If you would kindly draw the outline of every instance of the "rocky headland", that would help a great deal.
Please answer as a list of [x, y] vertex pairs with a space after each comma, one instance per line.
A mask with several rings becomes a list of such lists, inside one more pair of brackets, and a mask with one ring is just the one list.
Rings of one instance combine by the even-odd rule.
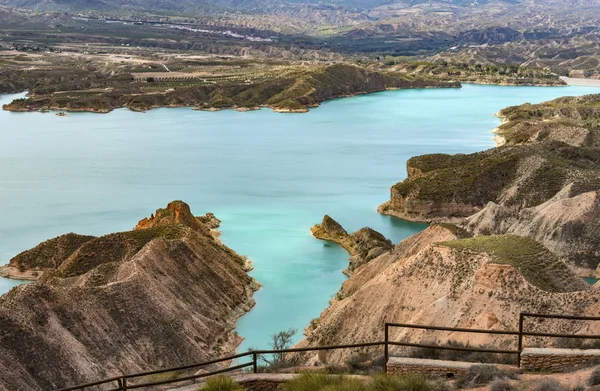
[[[495, 149], [468, 155], [429, 155], [414, 157], [407, 162], [408, 178], [392, 187], [390, 200], [379, 207], [380, 212], [410, 220], [433, 222], [428, 229], [401, 242], [388, 251], [356, 267], [328, 307], [305, 331], [306, 338], [299, 345], [337, 345], [383, 339], [383, 322], [413, 323], [496, 330], [516, 330], [520, 311], [598, 316], [600, 312], [600, 289], [587, 284], [579, 275], [595, 275], [600, 263], [599, 219], [600, 173], [600, 94], [575, 98], [562, 98], [537, 105], [527, 104], [502, 110], [498, 115], [505, 120], [496, 132], [507, 141]], [[491, 336], [392, 329], [391, 338], [413, 342], [454, 340], [472, 345], [516, 346], [515, 342]], [[351, 243], [344, 229], [327, 218], [312, 231], [315, 236], [340, 243], [354, 255]], [[565, 333], [590, 333], [599, 327], [595, 323], [558, 321], [544, 325], [544, 330]], [[327, 357], [328, 362], [341, 362], [353, 353], [337, 351]]]
[[380, 233], [370, 228], [364, 228], [349, 235], [341, 225], [329, 216], [325, 215], [322, 223], [314, 226], [311, 229], [312, 234], [319, 239], [335, 242], [339, 244], [347, 250], [351, 254], [349, 267], [343, 271], [349, 277], [355, 269], [384, 253], [389, 252], [393, 247], [391, 241], [387, 239]]
[[505, 140], [501, 146], [483, 152], [467, 155], [427, 155], [411, 158], [407, 163], [408, 178], [392, 187], [390, 200], [379, 207], [379, 212], [414, 221], [456, 222], [475, 235], [504, 234], [516, 234], [538, 240], [572, 265], [594, 270], [600, 262], [600, 242], [596, 234], [599, 229], [600, 204], [596, 201], [600, 193], [600, 94], [581, 97], [561, 98], [553, 101], [535, 105], [527, 104], [502, 110], [499, 114], [504, 123], [494, 132]]
[[[408, 77], [397, 72], [387, 71], [377, 71], [350, 64], [334, 64], [336, 65], [306, 67], [292, 70], [275, 70], [269, 78], [243, 82], [225, 81], [181, 87], [148, 92], [148, 85], [155, 87], [161, 83], [160, 79], [149, 82], [135, 81], [131, 75], [121, 75], [102, 78], [94, 73], [93, 82], [76, 86], [68, 85], [63, 88], [78, 88], [71, 91], [54, 92], [57, 87], [39, 88], [40, 80], [50, 83], [55, 80], [59, 84], [63, 78], [51, 72], [38, 70], [23, 71], [14, 75], [14, 84], [21, 86], [21, 90], [29, 90], [30, 97], [18, 99], [2, 107], [5, 111], [28, 111], [47, 110], [106, 113], [118, 108], [128, 108], [135, 111], [144, 111], [160, 107], [193, 107], [203, 110], [237, 109], [242, 111], [265, 107], [284, 113], [302, 113], [326, 100], [392, 89], [423, 88], [458, 88], [462, 85], [458, 81], [437, 80], [425, 77]], [[90, 85], [96, 86], [105, 86], [107, 90], [88, 90]]]
[[213, 215], [194, 217], [188, 205], [180, 201], [174, 201], [148, 218], [141, 220], [134, 230], [97, 237], [68, 234], [48, 241], [11, 259], [10, 266], [20, 270], [36, 270], [39, 276], [36, 282], [16, 287], [0, 298], [0, 379], [0, 390], [48, 390], [122, 374], [195, 363], [233, 352], [242, 339], [232, 332], [238, 318], [254, 305], [253, 292], [259, 287], [258, 283], [246, 274], [244, 259], [218, 241], [210, 230], [219, 224]]

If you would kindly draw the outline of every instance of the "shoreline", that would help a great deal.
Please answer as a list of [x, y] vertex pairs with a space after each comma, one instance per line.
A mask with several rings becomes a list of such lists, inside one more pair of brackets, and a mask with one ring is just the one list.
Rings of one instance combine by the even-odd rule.
[[600, 87], [600, 80], [592, 79], [574, 78], [564, 77], [560, 77], [561, 81], [562, 80], [570, 86], [577, 86], [596, 87]]
[[22, 272], [16, 268], [9, 265], [0, 266], [0, 278], [4, 278], [13, 280], [30, 281], [36, 281], [42, 276], [43, 272], [31, 270], [27, 270]]
[[[348, 98], [375, 93], [397, 90], [428, 89], [435, 89], [462, 88], [461, 82], [455, 82], [449, 81], [442, 85], [417, 86], [405, 87], [391, 87], [379, 90], [369, 91], [362, 91], [354, 93], [337, 95], [326, 98], [314, 104], [309, 104], [303, 107], [289, 108], [270, 105], [259, 105], [250, 107], [233, 105], [234, 106], [212, 107], [206, 107], [189, 104], [153, 106], [144, 109], [125, 106], [99, 109], [91, 108], [75, 108], [77, 109], [62, 107], [41, 107], [37, 108], [25, 107], [10, 108], [11, 102], [2, 106], [2, 110], [15, 113], [50, 113], [48, 112], [108, 114], [115, 110], [122, 109], [128, 109], [133, 112], [144, 113], [150, 110], [162, 108], [190, 108], [195, 111], [205, 111], [214, 112], [226, 110], [232, 110], [240, 112], [248, 112], [260, 110], [264, 108], [270, 109], [276, 113], [291, 114], [299, 114], [308, 113], [311, 109], [320, 107], [322, 103], [338, 99]], [[27, 93], [27, 91], [23, 91], [20, 93]]]
[[491, 130], [491, 133], [495, 136], [492, 138], [496, 145], [494, 146], [497, 148], [507, 144], [507, 140], [504, 136], [500, 135], [500, 127], [504, 124], [508, 122], [506, 118], [501, 115], [501, 112], [498, 112], [493, 115], [501, 120], [500, 126], [499, 124], [496, 128], [495, 128]]
[[[311, 109], [320, 107], [322, 103], [338, 99], [349, 98], [364, 95], [389, 91], [420, 89], [429, 89], [462, 88], [464, 84], [515, 87], [523, 86], [532, 87], [558, 87], [579, 86], [600, 87], [600, 80], [586, 79], [580, 79], [561, 77], [560, 79], [566, 84], [542, 84], [530, 83], [526, 84], [510, 83], [503, 82], [499, 83], [489, 82], [485, 80], [479, 80], [473, 81], [466, 80], [444, 81], [448, 85], [440, 86], [398, 87], [389, 87], [383, 90], [369, 91], [363, 91], [350, 94], [344, 94], [337, 96], [333, 96], [322, 100], [315, 104], [299, 108], [291, 108], [279, 107], [268, 105], [260, 105], [248, 107], [244, 106], [208, 107], [187, 104], [175, 105], [152, 106], [144, 109], [125, 106], [99, 109], [91, 108], [42, 107], [38, 108], [9, 108], [11, 102], [2, 106], [2, 110], [11, 112], [20, 113], [39, 112], [46, 113], [50, 112], [81, 113], [108, 114], [115, 110], [122, 109], [128, 109], [133, 112], [144, 113], [153, 109], [166, 108], [190, 108], [195, 111], [205, 111], [214, 112], [226, 110], [232, 110], [240, 112], [247, 112], [256, 111], [267, 108], [277, 113], [290, 114], [299, 114], [308, 113]], [[21, 93], [27, 93], [26, 90]]]

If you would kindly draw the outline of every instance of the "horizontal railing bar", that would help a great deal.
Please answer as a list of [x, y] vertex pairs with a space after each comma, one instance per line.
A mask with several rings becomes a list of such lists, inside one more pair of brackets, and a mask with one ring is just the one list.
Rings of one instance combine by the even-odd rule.
[[584, 335], [562, 334], [551, 333], [533, 332], [523, 332], [523, 336], [528, 336], [551, 337], [569, 338], [574, 339], [600, 339], [600, 335]]
[[[72, 387], [60, 389], [56, 391], [72, 391], [125, 379], [129, 379], [156, 374], [190, 369], [244, 357], [254, 354], [269, 354], [290, 353], [368, 347], [385, 345], [387, 342], [372, 342], [368, 343], [299, 348], [276, 350], [261, 350], [251, 351], [210, 361], [173, 368], [164, 369], [116, 377]], [[600, 339], [600, 335], [570, 335], [562, 334], [510, 331], [458, 328], [397, 323], [386, 323], [385, 327], [400, 327], [416, 329], [457, 332], [517, 336], [529, 336], [588, 339]], [[519, 351], [490, 349], [467, 348], [396, 342], [389, 341], [388, 345], [428, 348], [444, 350], [469, 351], [474, 352], [508, 354], [519, 354]], [[228, 372], [254, 365], [249, 363], [201, 375], [197, 375], [141, 385], [127, 387], [133, 389], [171, 383], [199, 378], [216, 374]], [[524, 312], [523, 317], [551, 318], [577, 320], [600, 320], [600, 317], [591, 317], [571, 315], [545, 314], [528, 313]]]
[[600, 317], [579, 316], [575, 315], [569, 315], [549, 314], [545, 314], [527, 313], [525, 312], [521, 314], [526, 317], [549, 318], [567, 319], [576, 320], [596, 320], [596, 321], [600, 320]]
[[380, 346], [385, 345], [385, 342], [372, 342], [368, 343], [355, 344], [343, 345], [337, 345], [318, 347], [297, 348], [278, 350], [258, 350], [252, 351], [252, 353], [261, 354], [272, 354], [285, 353], [304, 352], [311, 351], [332, 350], [339, 349], [354, 348], [376, 346]]
[[392, 327], [398, 327], [411, 328], [431, 330], [460, 332], [473, 333], [495, 334], [504, 335], [519, 335], [519, 331], [505, 331], [493, 330], [475, 329], [457, 328], [438, 326], [415, 325], [413, 324], [391, 323], [386, 323], [387, 326]]
[[123, 377], [112, 377], [114, 378], [110, 378], [94, 382], [83, 384], [77, 386], [59, 389], [55, 391], [72, 391], [81, 389], [94, 386], [112, 382], [116, 382]]
[[170, 368], [158, 370], [139, 373], [128, 375], [123, 376], [123, 378], [130, 379], [137, 377], [139, 377], [151, 375], [188, 369], [214, 364], [225, 361], [229, 361], [251, 355], [252, 351], [238, 354], [201, 363], [188, 365], [174, 368]]
[[403, 342], [393, 342], [391, 341], [387, 343], [390, 345], [411, 347], [430, 348], [444, 350], [466, 351], [471, 352], [494, 353], [507, 354], [520, 354], [519, 350], [508, 350], [486, 349], [474, 348], [445, 346], [435, 345], [422, 344]]
[[206, 377], [219, 374], [233, 371], [255, 365], [251, 362], [249, 363], [243, 364], [208, 373], [196, 375], [173, 379], [164, 380], [155, 382], [136, 385], [127, 385], [127, 389], [135, 389], [145, 387], [149, 387], [161, 385], [165, 384], [174, 383], [190, 380]]

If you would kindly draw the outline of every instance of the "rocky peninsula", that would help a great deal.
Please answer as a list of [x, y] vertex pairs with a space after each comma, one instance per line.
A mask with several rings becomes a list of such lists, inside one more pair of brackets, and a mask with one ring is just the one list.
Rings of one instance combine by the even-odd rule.
[[[424, 77], [408, 77], [397, 72], [373, 70], [350, 64], [336, 64], [324, 66], [294, 67], [275, 70], [267, 77], [243, 80], [226, 80], [206, 82], [195, 81], [177, 88], [168, 88], [173, 81], [170, 77], [138, 80], [131, 75], [107, 76], [83, 73], [81, 85], [64, 85], [69, 91], [59, 91], [62, 77], [54, 72], [35, 70], [13, 74], [16, 80], [6, 89], [10, 90], [30, 90], [30, 97], [16, 100], [2, 107], [6, 111], [32, 111], [47, 110], [106, 113], [118, 108], [128, 108], [135, 111], [144, 111], [160, 107], [193, 107], [203, 110], [237, 109], [242, 111], [268, 107], [278, 112], [295, 113], [305, 112], [326, 100], [392, 89], [423, 88], [458, 88], [462, 85], [456, 81], [436, 80]], [[40, 80], [50, 83], [55, 79], [59, 86], [38, 87]]]
[[349, 267], [344, 270], [344, 274], [350, 276], [355, 269], [384, 253], [390, 251], [393, 247], [391, 241], [387, 239], [380, 233], [370, 228], [364, 228], [352, 234], [348, 234], [344, 228], [337, 222], [329, 216], [325, 215], [322, 223], [311, 228], [312, 234], [319, 239], [335, 242], [339, 244], [343, 247], [351, 254]]
[[13, 258], [9, 266], [22, 270], [36, 270], [39, 275], [37, 282], [16, 287], [0, 298], [0, 365], [3, 375], [0, 379], [0, 389], [15, 390], [48, 390], [122, 374], [199, 362], [233, 352], [242, 339], [232, 332], [238, 318], [254, 305], [252, 294], [260, 285], [245, 272], [244, 259], [218, 241], [210, 231], [216, 222], [213, 216], [194, 217], [188, 205], [180, 201], [174, 201], [148, 218], [140, 221], [134, 230], [97, 237], [68, 234], [48, 241]]
[[[496, 330], [514, 330], [520, 311], [597, 315], [600, 311], [600, 289], [587, 284], [580, 276], [596, 275], [600, 262], [599, 222], [600, 170], [600, 94], [575, 98], [562, 98], [537, 105], [527, 104], [502, 110], [499, 115], [505, 122], [495, 131], [507, 140], [502, 146], [470, 155], [428, 155], [411, 158], [407, 164], [408, 178], [392, 187], [390, 200], [379, 207], [380, 212], [415, 221], [434, 221], [428, 229], [407, 239], [357, 267], [327, 308], [305, 331], [306, 338], [299, 345], [335, 345], [382, 339], [384, 321]], [[490, 336], [441, 333], [434, 336], [422, 331], [396, 329], [391, 335], [393, 339], [413, 342], [454, 340], [475, 345], [514, 344]], [[342, 228], [327, 218], [313, 232], [315, 236], [340, 243], [354, 255], [349, 237]], [[598, 328], [593, 322], [568, 323], [559, 321], [544, 328], [547, 332], [587, 333]], [[352, 353], [335, 351], [328, 356], [329, 362], [341, 362]]]

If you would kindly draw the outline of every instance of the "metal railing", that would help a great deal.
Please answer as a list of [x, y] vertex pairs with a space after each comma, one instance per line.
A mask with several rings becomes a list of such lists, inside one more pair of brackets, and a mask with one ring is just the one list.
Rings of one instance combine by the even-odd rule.
[[[345, 349], [370, 347], [377, 346], [383, 346], [386, 342], [370, 342], [366, 343], [329, 346], [298, 348], [294, 348], [278, 350], [254, 350], [201, 363], [133, 374], [110, 378], [95, 382], [77, 385], [72, 387], [60, 389], [56, 391], [69, 391], [82, 390], [86, 388], [117, 382], [117, 388], [109, 390], [112, 391], [124, 391], [167, 384], [176, 383], [202, 378], [224, 373], [237, 371], [244, 368], [252, 366], [252, 373], [258, 373], [258, 359], [260, 355], [274, 354], [297, 353], [315, 351]], [[252, 361], [245, 363], [210, 372], [163, 380], [139, 384], [134, 384], [129, 381], [132, 379], [172, 372], [189, 370], [223, 362], [233, 361], [248, 356], [252, 356]]]
[[[520, 314], [518, 331], [510, 331], [475, 329], [396, 323], [385, 323], [384, 334], [384, 341], [371, 342], [354, 344], [284, 349], [280, 350], [255, 350], [196, 364], [139, 373], [120, 376], [57, 390], [58, 391], [69, 391], [82, 390], [91, 387], [116, 383], [116, 388], [109, 391], [124, 391], [194, 380], [219, 374], [236, 371], [252, 366], [252, 373], [258, 373], [258, 359], [262, 355], [311, 352], [317, 351], [362, 348], [369, 347], [384, 346], [384, 371], [389, 359], [389, 346], [396, 346], [472, 352], [504, 354], [513, 354], [519, 357], [523, 350], [523, 337], [531, 336], [544, 337], [589, 339], [600, 339], [600, 335], [584, 335], [532, 332], [524, 331], [524, 321], [526, 317], [539, 318], [598, 321], [600, 317], [590, 317], [569, 315], [547, 314], [538, 314], [524, 312]], [[480, 347], [449, 346], [391, 341], [389, 337], [389, 331], [391, 327], [467, 333], [513, 336], [518, 336], [517, 350], [503, 349], [495, 349]], [[140, 377], [158, 375], [171, 372], [184, 371], [243, 358], [252, 355], [252, 361], [210, 372], [202, 373], [171, 379], [153, 381], [148, 383], [134, 384], [132, 380]], [[517, 363], [520, 367], [520, 358]]]
[[600, 317], [556, 314], [539, 314], [535, 313], [521, 312], [519, 319], [519, 331], [518, 348], [521, 353], [523, 349], [523, 337], [529, 337], [527, 336], [538, 337], [567, 338], [570, 339], [600, 339], [600, 335], [569, 334], [534, 332], [530, 332], [524, 331], [524, 322], [526, 318], [562, 319], [569, 320], [599, 321], [600, 321]]
[[518, 336], [521, 334], [517, 331], [509, 331], [489, 330], [477, 329], [457, 328], [437, 326], [431, 326], [410, 324], [398, 323], [385, 323], [385, 350], [384, 357], [386, 364], [389, 358], [389, 345], [422, 348], [430, 348], [434, 349], [486, 353], [511, 354], [520, 355], [520, 350], [506, 350], [472, 347], [450, 346], [445, 346], [426, 344], [422, 344], [403, 342], [395, 342], [389, 341], [389, 328], [392, 327], [430, 330], [469, 333], [504, 335]]

